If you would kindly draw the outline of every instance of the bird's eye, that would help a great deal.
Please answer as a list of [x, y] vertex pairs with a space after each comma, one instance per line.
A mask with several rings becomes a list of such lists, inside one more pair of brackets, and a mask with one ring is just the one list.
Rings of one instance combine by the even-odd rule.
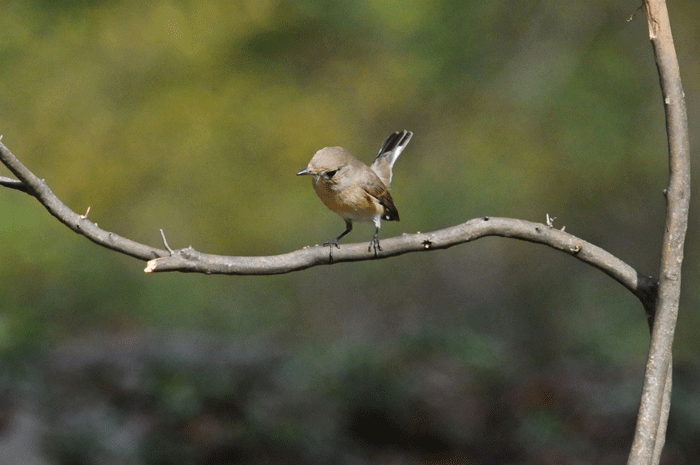
[[333, 177], [337, 172], [337, 170], [333, 170], [325, 172], [325, 174], [329, 179], [333, 178]]

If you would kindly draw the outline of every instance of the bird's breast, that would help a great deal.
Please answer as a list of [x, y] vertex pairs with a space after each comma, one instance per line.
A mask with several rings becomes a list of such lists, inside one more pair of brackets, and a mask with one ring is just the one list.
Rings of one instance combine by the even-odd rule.
[[347, 185], [343, 186], [330, 182], [325, 182], [321, 179], [314, 181], [315, 191], [326, 207], [335, 212], [345, 219], [363, 222], [372, 222], [376, 218], [384, 214], [384, 206], [380, 204], [378, 200], [367, 193], [365, 190], [358, 186]]

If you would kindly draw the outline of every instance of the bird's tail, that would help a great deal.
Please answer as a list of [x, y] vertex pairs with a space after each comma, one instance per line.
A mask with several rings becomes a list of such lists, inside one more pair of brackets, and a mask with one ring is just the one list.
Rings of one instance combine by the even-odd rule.
[[392, 169], [394, 164], [403, 150], [410, 140], [413, 134], [411, 131], [403, 130], [392, 134], [386, 138], [375, 160], [371, 166], [371, 168], [379, 177], [386, 186], [389, 187], [392, 177]]

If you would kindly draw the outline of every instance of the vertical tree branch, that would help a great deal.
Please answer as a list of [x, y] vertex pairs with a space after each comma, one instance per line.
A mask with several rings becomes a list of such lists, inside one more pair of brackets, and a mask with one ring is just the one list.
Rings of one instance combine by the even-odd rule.
[[664, 443], [670, 403], [672, 364], [672, 345], [678, 312], [681, 284], [681, 269], [685, 236], [687, 227], [690, 195], [690, 158], [687, 115], [678, 62], [674, 46], [665, 0], [645, 0], [650, 38], [656, 59], [666, 117], [669, 154], [669, 184], [666, 191], [667, 203], [667, 214], [661, 256], [658, 294], [649, 355], [645, 373], [645, 378], [634, 441], [628, 461], [629, 465], [658, 464]]

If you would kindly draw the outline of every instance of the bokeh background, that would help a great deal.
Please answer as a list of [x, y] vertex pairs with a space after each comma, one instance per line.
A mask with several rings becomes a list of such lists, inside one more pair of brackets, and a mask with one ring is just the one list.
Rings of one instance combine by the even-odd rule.
[[[368, 163], [388, 133], [406, 128], [416, 135], [395, 166], [392, 190], [402, 222], [383, 224], [382, 237], [449, 227], [480, 215], [513, 217], [543, 222], [548, 213], [558, 226], [610, 251], [643, 273], [657, 275], [668, 173], [663, 109], [645, 15], [639, 0], [509, 1], [409, 0], [65, 1], [5, 1], [0, 39], [0, 132], [6, 145], [71, 208], [121, 236], [160, 247], [162, 227], [172, 247], [226, 255], [272, 255], [323, 242], [342, 231], [344, 223], [321, 204], [307, 179], [294, 176], [320, 147], [340, 144]], [[4, 464], [457, 464], [624, 463], [631, 444], [649, 338], [643, 309], [631, 294], [598, 271], [542, 246], [491, 237], [444, 251], [315, 268], [281, 277], [237, 277], [142, 273], [146, 264], [101, 248], [63, 227], [30, 197], [4, 188], [0, 193], [0, 452]], [[700, 453], [700, 358], [698, 354], [698, 214], [693, 200], [684, 267], [684, 289], [675, 347], [674, 395], [664, 463], [695, 463]], [[680, 0], [668, 2], [689, 110], [692, 147], [696, 147], [700, 84], [700, 3]], [[369, 242], [373, 227], [359, 224], [345, 242]]]

